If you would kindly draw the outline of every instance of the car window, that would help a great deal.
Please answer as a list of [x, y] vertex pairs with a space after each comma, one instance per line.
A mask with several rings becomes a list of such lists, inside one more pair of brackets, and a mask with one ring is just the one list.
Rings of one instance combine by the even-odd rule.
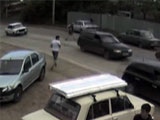
[[82, 22], [77, 22], [74, 24], [79, 25], [83, 25]]
[[109, 114], [109, 100], [104, 100], [106, 101], [102, 101], [95, 103], [92, 105], [90, 107], [86, 120], [90, 120], [95, 119], [99, 117], [102, 117]]
[[53, 95], [49, 101], [49, 102], [45, 108], [46, 111], [55, 116], [59, 119], [64, 120], [76, 120], [80, 110], [80, 105], [69, 99], [67, 99], [61, 95], [56, 93], [54, 94]]
[[133, 34], [134, 35], [140, 37], [141, 35], [142, 34], [138, 31], [134, 31]]
[[115, 37], [111, 35], [101, 35], [101, 40], [105, 43], [119, 43], [120, 41]]
[[31, 56], [32, 61], [33, 65], [39, 61], [39, 56], [35, 53], [34, 52]]
[[93, 24], [89, 21], [85, 21], [84, 24], [85, 25], [91, 25]]
[[111, 99], [111, 103], [112, 113], [114, 113], [126, 110], [135, 108], [133, 106], [127, 97], [128, 96], [121, 96], [119, 97], [113, 98]]
[[10, 75], [19, 74], [19, 72], [20, 72], [23, 61], [24, 60], [0, 60], [0, 75]]
[[142, 37], [151, 39], [154, 38], [154, 34], [153, 36], [152, 32], [148, 31], [144, 31], [142, 32], [141, 33]]
[[24, 70], [26, 71], [30, 70], [28, 69], [31, 68], [31, 62], [30, 57], [27, 57], [24, 64]]

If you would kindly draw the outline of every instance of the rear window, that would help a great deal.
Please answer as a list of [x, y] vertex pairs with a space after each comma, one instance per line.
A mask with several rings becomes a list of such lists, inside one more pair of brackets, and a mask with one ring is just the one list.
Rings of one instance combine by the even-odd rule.
[[63, 96], [57, 93], [55, 93], [50, 99], [46, 107], [45, 108], [46, 111], [50, 113], [54, 116], [58, 118], [58, 119], [65, 120], [76, 120], [80, 110], [80, 105], [69, 99], [67, 99]]

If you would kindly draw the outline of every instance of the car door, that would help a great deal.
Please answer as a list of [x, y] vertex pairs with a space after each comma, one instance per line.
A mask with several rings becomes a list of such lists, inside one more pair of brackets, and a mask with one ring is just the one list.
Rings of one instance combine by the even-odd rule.
[[110, 109], [109, 100], [108, 99], [106, 100], [100, 101], [95, 103], [90, 106], [88, 114], [86, 120], [94, 120], [92, 119], [97, 120], [112, 120], [112, 115], [110, 113]]
[[119, 96], [118, 98], [118, 96], [114, 98], [109, 99], [111, 100], [111, 108], [112, 120], [133, 120], [135, 113], [134, 107], [131, 103], [129, 99], [128, 100], [127, 96]]
[[93, 39], [91, 39], [91, 43], [90, 46], [91, 44], [91, 49], [96, 53], [102, 53], [100, 54], [104, 53], [104, 50], [102, 45], [102, 41], [100, 37], [100, 36], [95, 34], [93, 37]]
[[31, 69], [32, 65], [31, 60], [29, 55], [25, 60], [24, 63], [21, 77], [21, 82], [24, 88], [24, 89], [28, 87], [29, 86], [32, 79], [32, 74], [33, 74]]
[[32, 78], [33, 81], [37, 79], [39, 77], [41, 69], [41, 66], [39, 56], [37, 53], [32, 53], [34, 54], [31, 54], [32, 65], [33, 79]]

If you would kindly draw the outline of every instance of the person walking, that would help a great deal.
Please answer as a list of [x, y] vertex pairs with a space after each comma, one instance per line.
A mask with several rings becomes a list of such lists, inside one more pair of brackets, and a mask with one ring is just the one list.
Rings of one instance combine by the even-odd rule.
[[65, 40], [67, 41], [72, 35], [72, 39], [75, 40], [76, 40], [73, 34], [74, 30], [73, 32], [73, 23], [72, 23], [67, 26], [68, 34], [68, 35]]
[[60, 36], [58, 35], [56, 35], [55, 39], [52, 40], [51, 45], [52, 52], [53, 56], [53, 65], [51, 66], [51, 70], [53, 70], [54, 65], [56, 67], [57, 66], [57, 62], [59, 51], [61, 47]]
[[136, 115], [135, 115], [133, 120], [153, 120], [150, 114], [151, 107], [147, 102], [145, 105], [144, 103], [141, 107], [141, 113]]

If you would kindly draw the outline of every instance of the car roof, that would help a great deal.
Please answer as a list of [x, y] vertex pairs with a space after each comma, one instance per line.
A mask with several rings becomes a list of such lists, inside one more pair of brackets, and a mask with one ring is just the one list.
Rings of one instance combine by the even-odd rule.
[[129, 29], [133, 31], [146, 32], [150, 32], [152, 31], [140, 29]]
[[87, 33], [88, 33], [100, 35], [112, 35], [112, 36], [114, 35], [108, 32], [101, 31], [93, 29], [87, 29], [82, 32]]
[[13, 26], [18, 25], [23, 23], [20, 22], [14, 22], [16, 23], [11, 23], [8, 25]]
[[160, 63], [157, 61], [135, 61], [137, 62], [132, 62], [129, 66], [139, 67], [137, 68], [141, 67], [139, 66], [142, 65], [148, 66], [160, 69]]
[[97, 74], [99, 75], [95, 75], [83, 77], [72, 79], [70, 79], [64, 82], [58, 83], [51, 83], [50, 85], [50, 89], [53, 90], [57, 91], [60, 94], [67, 98], [73, 98], [86, 95], [89, 94], [100, 92], [106, 90], [116, 89], [122, 87], [127, 86], [127, 83], [120, 78], [119, 78], [116, 76], [109, 74]]
[[90, 22], [90, 20], [76, 20], [76, 22]]
[[24, 59], [29, 55], [35, 52], [31, 50], [17, 50], [9, 52], [3, 56], [2, 57], [1, 59]]

